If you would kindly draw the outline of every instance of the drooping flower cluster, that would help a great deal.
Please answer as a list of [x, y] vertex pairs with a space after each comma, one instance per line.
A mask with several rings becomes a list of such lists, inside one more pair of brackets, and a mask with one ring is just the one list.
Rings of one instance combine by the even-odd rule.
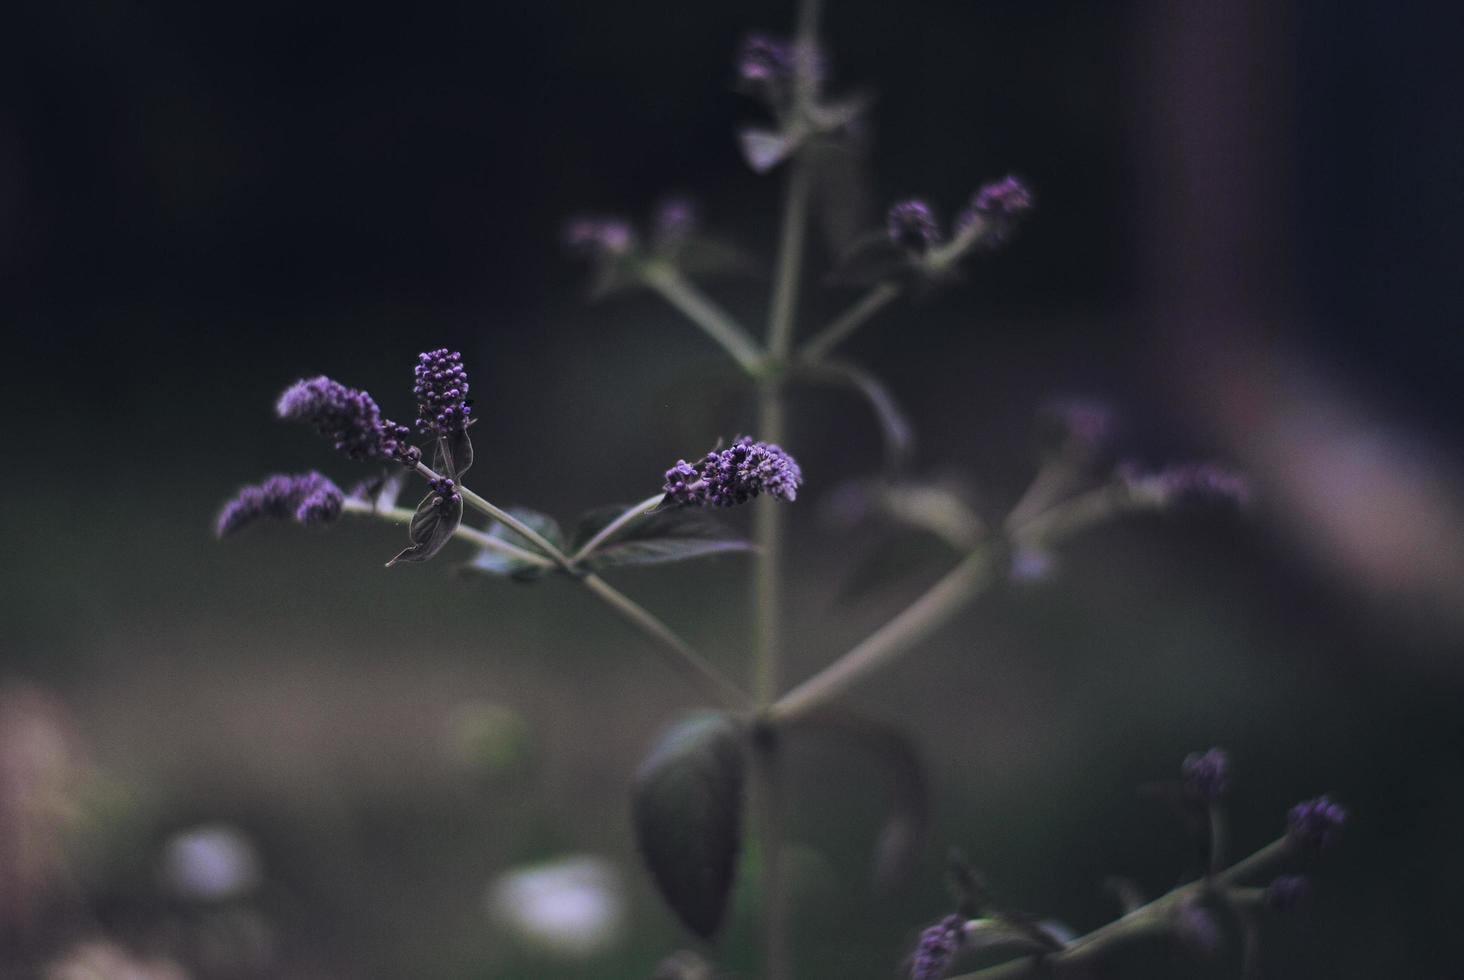
[[959, 915], [951, 915], [923, 930], [911, 960], [910, 980], [938, 980], [945, 976], [965, 940], [965, 919]]
[[667, 504], [688, 505], [732, 506], [743, 503], [765, 493], [786, 501], [794, 501], [803, 478], [798, 464], [782, 448], [744, 436], [726, 450], [714, 450], [693, 465], [682, 459], [666, 473], [664, 488]]
[[1311, 896], [1310, 880], [1305, 875], [1283, 875], [1274, 879], [1266, 889], [1265, 898], [1267, 905], [1279, 911], [1284, 911], [1306, 902]]
[[417, 428], [424, 437], [448, 436], [461, 432], [469, 422], [470, 407], [467, 400], [469, 386], [461, 353], [443, 348], [420, 354], [414, 371], [415, 377], [414, 393], [418, 406]]
[[277, 415], [283, 419], [303, 422], [316, 428], [319, 433], [331, 441], [336, 450], [355, 460], [373, 459], [388, 455], [384, 450], [387, 433], [378, 405], [368, 393], [350, 388], [324, 375], [296, 382], [281, 395], [276, 406]]
[[930, 205], [923, 200], [911, 199], [894, 204], [887, 216], [888, 235], [893, 242], [915, 255], [923, 255], [941, 240], [941, 233]]
[[216, 520], [215, 531], [218, 537], [224, 537], [259, 519], [291, 520], [306, 526], [327, 525], [338, 519], [342, 511], [344, 496], [339, 487], [319, 473], [314, 471], [301, 474], [271, 476], [261, 484], [243, 487], [221, 510]]
[[1028, 186], [1017, 177], [1009, 175], [999, 180], [983, 185], [973, 196], [969, 205], [956, 217], [956, 237], [986, 247], [995, 247], [1005, 243], [1014, 232], [1020, 219], [1035, 206], [1035, 198]]
[[1172, 465], [1153, 472], [1146, 472], [1129, 462], [1120, 468], [1119, 476], [1135, 496], [1163, 505], [1210, 504], [1221, 503], [1247, 505], [1253, 496], [1250, 482], [1242, 475], [1213, 463], [1189, 463]]
[[1289, 811], [1287, 823], [1288, 838], [1301, 847], [1314, 850], [1326, 849], [1336, 844], [1347, 822], [1348, 811], [1325, 795], [1297, 804]]
[[1222, 749], [1214, 748], [1202, 753], [1192, 753], [1184, 759], [1181, 768], [1182, 781], [1185, 794], [1190, 799], [1207, 804], [1215, 803], [1226, 795], [1229, 788], [1230, 766], [1228, 754]]

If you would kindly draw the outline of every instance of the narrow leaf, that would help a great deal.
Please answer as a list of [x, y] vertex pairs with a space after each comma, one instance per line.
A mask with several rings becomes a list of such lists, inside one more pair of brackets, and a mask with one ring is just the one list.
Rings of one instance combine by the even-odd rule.
[[742, 729], [726, 715], [707, 713], [682, 721], [665, 733], [639, 768], [634, 781], [632, 815], [637, 842], [644, 860], [666, 903], [692, 931], [703, 938], [712, 938], [724, 918], [742, 835], [741, 824], [746, 763]]
[[462, 476], [471, 466], [474, 460], [473, 445], [465, 428], [448, 436], [439, 436], [434, 449], [433, 468], [439, 473], [460, 481]]
[[[532, 562], [485, 547], [479, 551], [470, 562], [461, 567], [461, 571], [468, 574], [482, 574], [525, 582], [541, 579], [556, 569], [537, 562]], [[563, 533], [556, 519], [542, 513], [524, 508], [507, 508], [509, 513], [558, 547], [564, 547]], [[488, 530], [488, 535], [536, 555], [542, 554], [538, 547], [517, 532], [495, 521]]]
[[444, 499], [430, 491], [419, 504], [409, 526], [409, 538], [412, 544], [387, 563], [388, 567], [401, 563], [418, 563], [427, 561], [436, 555], [452, 537], [463, 517], [463, 504], [461, 498], [456, 496], [450, 499]]
[[[651, 513], [623, 529], [597, 549], [584, 564], [595, 570], [625, 566], [641, 566], [668, 563], [716, 554], [751, 550], [754, 546], [702, 510], [690, 508], [674, 508]], [[577, 524], [571, 547], [576, 550], [627, 509], [623, 505], [593, 509], [583, 515]]]

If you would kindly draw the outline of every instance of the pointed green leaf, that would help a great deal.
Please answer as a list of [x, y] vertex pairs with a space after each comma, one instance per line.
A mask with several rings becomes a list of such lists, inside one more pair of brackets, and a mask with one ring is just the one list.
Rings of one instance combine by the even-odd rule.
[[[662, 564], [722, 553], [752, 550], [753, 545], [733, 532], [703, 510], [691, 508], [673, 508], [653, 512], [626, 527], [598, 548], [584, 563], [594, 571], [616, 567]], [[612, 521], [625, 512], [626, 505], [595, 508], [583, 515], [577, 524], [571, 549], [576, 550]]]
[[722, 922], [733, 882], [736, 859], [741, 844], [743, 797], [746, 762], [742, 728], [726, 715], [705, 713], [680, 722], [663, 735], [635, 774], [632, 815], [639, 850], [664, 900], [691, 931], [704, 938], [713, 936]]
[[448, 436], [440, 436], [435, 443], [432, 466], [438, 473], [460, 481], [462, 476], [471, 466], [474, 460], [474, 453], [472, 443], [467, 431], [463, 429]]

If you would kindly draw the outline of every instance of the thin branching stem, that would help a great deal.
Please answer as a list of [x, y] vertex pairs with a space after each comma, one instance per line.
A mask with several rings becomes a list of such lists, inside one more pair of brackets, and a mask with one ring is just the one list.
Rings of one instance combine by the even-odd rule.
[[[503, 539], [461, 523], [454, 531], [454, 536], [481, 548], [493, 551], [523, 563], [543, 568], [552, 568], [557, 566], [552, 559], [519, 547]], [[376, 517], [397, 524], [410, 524], [414, 514], [413, 510], [401, 507], [379, 508], [368, 502], [347, 498], [342, 506], [345, 512]]]
[[[674, 655], [667, 660], [690, 677], [722, 706], [741, 712], [749, 712], [753, 706], [753, 700], [736, 685], [719, 672], [699, 653], [660, 619], [596, 575], [583, 573], [564, 552], [522, 521], [465, 487], [457, 486], [458, 491], [466, 504], [488, 515], [518, 533], [546, 555], [551, 562], [566, 571], [573, 580], [578, 582], [659, 644], [659, 648]], [[438, 475], [424, 464], [418, 463], [415, 469], [430, 481], [439, 479]]]
[[902, 294], [903, 288], [900, 284], [892, 281], [885, 281], [874, 286], [862, 297], [799, 348], [798, 360], [808, 363], [815, 363], [823, 359], [858, 328]]
[[1267, 845], [1211, 879], [1202, 879], [1182, 885], [1144, 905], [1072, 941], [1062, 950], [1036, 957], [1027, 956], [956, 976], [950, 980], [1008, 980], [1069, 975], [1085, 975], [1099, 957], [1116, 947], [1142, 936], [1171, 928], [1175, 909], [1184, 902], [1210, 888], [1231, 888], [1237, 882], [1266, 873], [1272, 873], [1295, 854], [1285, 837]]
[[630, 507], [602, 528], [571, 556], [570, 561], [577, 565], [596, 551], [599, 547], [625, 528], [646, 515], [665, 499], [665, 493], [658, 493]]
[[716, 304], [687, 279], [670, 262], [654, 261], [647, 264], [642, 272], [642, 281], [665, 299], [725, 350], [750, 376], [761, 373], [765, 359], [764, 354], [745, 328], [729, 313]]

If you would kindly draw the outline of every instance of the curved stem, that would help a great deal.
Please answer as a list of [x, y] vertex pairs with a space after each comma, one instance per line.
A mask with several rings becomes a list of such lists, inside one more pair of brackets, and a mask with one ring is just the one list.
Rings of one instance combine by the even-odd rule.
[[645, 515], [661, 503], [665, 497], [664, 492], [650, 497], [631, 507], [600, 530], [570, 557], [570, 561], [577, 565], [596, 551], [603, 544], [624, 528]]
[[903, 293], [903, 286], [891, 281], [885, 281], [874, 286], [859, 300], [817, 333], [799, 349], [798, 359], [805, 362], [816, 362], [824, 358], [839, 344], [882, 309]]
[[764, 355], [745, 329], [729, 314], [714, 303], [681, 274], [676, 268], [667, 262], [657, 261], [646, 264], [642, 272], [642, 281], [657, 292], [732, 356], [748, 374], [755, 375], [761, 371], [764, 363]]
[[[575, 571], [573, 565], [560, 549], [538, 532], [520, 520], [464, 486], [458, 485], [456, 489], [463, 499], [464, 503], [491, 517], [521, 535], [563, 569], [571, 573]], [[415, 470], [430, 482], [442, 478], [426, 464], [418, 462]]]
[[719, 672], [695, 650], [659, 619], [595, 574], [588, 574], [576, 579], [585, 587], [648, 635], [658, 640], [662, 648], [676, 655], [667, 658], [667, 662], [681, 670], [725, 707], [740, 711], [750, 711], [754, 705], [748, 695]]
[[[546, 568], [555, 567], [556, 562], [542, 555], [529, 551], [479, 529], [461, 524], [454, 530], [454, 535], [481, 548], [494, 551], [528, 564]], [[398, 507], [379, 509], [372, 504], [347, 498], [342, 507], [345, 512], [378, 517], [397, 524], [409, 524], [415, 514], [411, 509]]]

